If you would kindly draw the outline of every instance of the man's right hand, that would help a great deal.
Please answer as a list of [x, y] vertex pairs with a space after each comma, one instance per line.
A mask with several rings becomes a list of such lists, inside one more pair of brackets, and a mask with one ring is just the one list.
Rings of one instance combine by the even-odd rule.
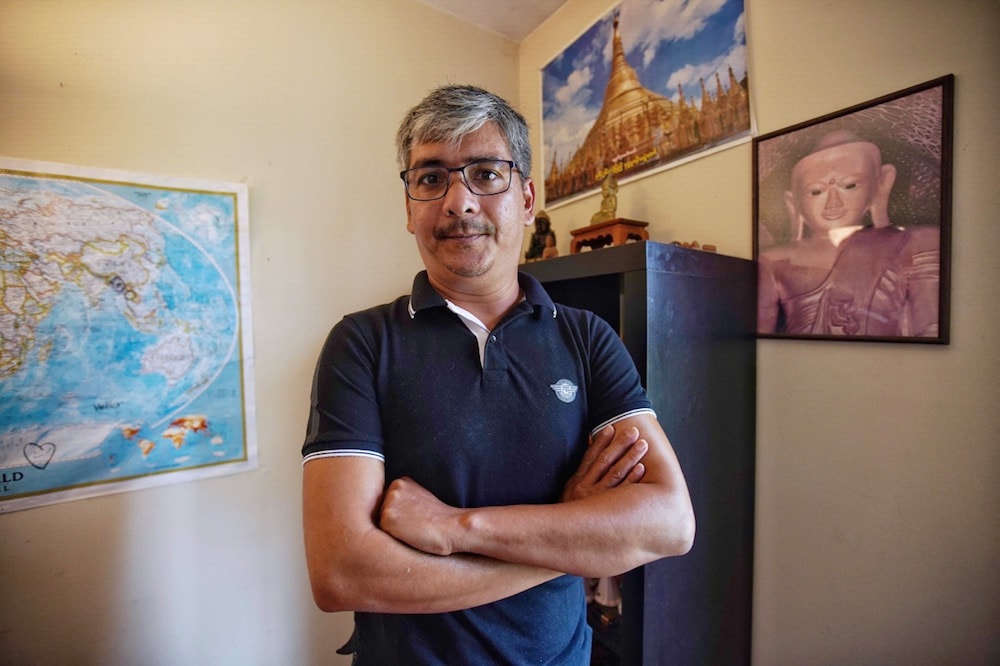
[[612, 425], [608, 425], [596, 434], [592, 439], [577, 470], [565, 485], [562, 497], [563, 502], [581, 499], [621, 485], [639, 482], [645, 473], [645, 468], [641, 461], [648, 449], [648, 443], [639, 437], [639, 430], [631, 426], [619, 434]]

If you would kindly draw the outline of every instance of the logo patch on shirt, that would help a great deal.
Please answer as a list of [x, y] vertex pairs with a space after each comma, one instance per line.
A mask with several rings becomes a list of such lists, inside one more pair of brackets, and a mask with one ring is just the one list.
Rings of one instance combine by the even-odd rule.
[[579, 388], [567, 379], [561, 379], [550, 386], [559, 400], [565, 403], [570, 403], [575, 400]]

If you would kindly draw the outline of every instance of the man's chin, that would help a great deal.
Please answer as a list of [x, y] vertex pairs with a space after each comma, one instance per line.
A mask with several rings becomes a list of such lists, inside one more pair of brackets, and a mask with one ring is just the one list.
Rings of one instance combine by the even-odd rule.
[[480, 277], [488, 272], [493, 264], [479, 264], [475, 265], [459, 264], [450, 264], [446, 266], [448, 270], [457, 275], [464, 278], [473, 278]]
[[494, 266], [495, 258], [491, 253], [467, 247], [457, 252], [449, 253], [450, 256], [442, 257], [444, 267], [455, 275], [467, 278], [479, 277], [487, 273]]

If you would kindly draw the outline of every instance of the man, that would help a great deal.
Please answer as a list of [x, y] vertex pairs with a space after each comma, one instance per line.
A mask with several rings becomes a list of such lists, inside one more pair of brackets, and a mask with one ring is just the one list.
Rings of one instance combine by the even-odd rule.
[[938, 306], [940, 273], [939, 228], [930, 226], [897, 227], [890, 223], [887, 204], [896, 176], [895, 166], [883, 163], [878, 146], [840, 129], [825, 135], [794, 167], [785, 200], [793, 231], [793, 242], [760, 253], [758, 330], [763, 333], [892, 337], [936, 336], [938, 332]]
[[390, 304], [345, 317], [331, 332], [317, 366], [303, 468], [305, 547], [314, 597], [321, 610], [355, 610], [356, 631], [352, 643], [358, 664], [508, 663], [589, 664], [590, 633], [581, 578], [615, 575], [653, 560], [686, 552], [693, 542], [694, 520], [686, 486], [675, 456], [651, 409], [629, 356], [612, 328], [590, 313], [554, 305], [536, 280], [517, 271], [525, 227], [533, 223], [535, 198], [527, 124], [504, 100], [476, 87], [450, 86], [436, 90], [407, 114], [397, 136], [408, 223], [426, 269], [415, 277], [412, 293]]

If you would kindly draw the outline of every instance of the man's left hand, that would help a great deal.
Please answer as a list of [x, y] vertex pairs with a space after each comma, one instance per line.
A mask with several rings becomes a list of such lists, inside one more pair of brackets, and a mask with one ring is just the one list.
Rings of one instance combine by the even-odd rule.
[[407, 477], [401, 477], [391, 482], [384, 496], [380, 514], [379, 525], [381, 529], [397, 539], [417, 549], [430, 554], [441, 555], [450, 555], [453, 551], [453, 545], [449, 535], [449, 528], [453, 529], [459, 519], [461, 511], [442, 502], [429, 491], [415, 481]]
[[562, 498], [564, 502], [588, 497], [621, 485], [639, 482], [645, 473], [645, 468], [641, 461], [648, 450], [648, 444], [645, 439], [639, 439], [639, 430], [633, 426], [618, 433], [613, 426], [609, 425], [594, 435], [577, 470], [565, 485]]

